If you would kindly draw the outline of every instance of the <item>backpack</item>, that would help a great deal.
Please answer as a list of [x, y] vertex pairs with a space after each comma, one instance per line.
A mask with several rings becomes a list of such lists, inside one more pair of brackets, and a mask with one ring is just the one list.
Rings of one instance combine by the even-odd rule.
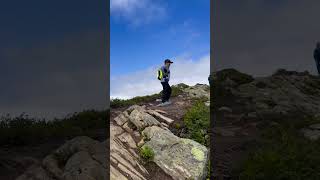
[[157, 72], [157, 78], [158, 80], [162, 80], [163, 76], [163, 72], [161, 68], [159, 68]]

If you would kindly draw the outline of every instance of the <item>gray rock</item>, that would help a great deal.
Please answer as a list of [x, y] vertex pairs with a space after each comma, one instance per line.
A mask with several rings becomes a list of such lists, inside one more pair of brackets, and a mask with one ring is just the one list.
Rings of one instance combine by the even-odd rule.
[[121, 114], [114, 118], [114, 119], [119, 126], [121, 126], [127, 122], [128, 120], [126, 116], [125, 117], [124, 113], [121, 113]]
[[124, 131], [121, 127], [113, 125], [114, 124], [110, 124], [110, 134], [111, 138], [124, 132]]
[[190, 179], [200, 180], [206, 177], [206, 166], [208, 159], [208, 151], [206, 147], [194, 141], [189, 139], [179, 138], [169, 131], [163, 130], [162, 128], [155, 126], [147, 127], [143, 132], [144, 136], [151, 140], [146, 142], [143, 146], [148, 146], [152, 148], [155, 154], [153, 161], [162, 169], [175, 180]]
[[314, 125], [310, 125], [309, 128], [315, 130], [320, 130], [320, 124], [312, 124]]
[[26, 170], [28, 171], [24, 171], [26, 172], [15, 179], [17, 180], [57, 180], [49, 176], [45, 169], [44, 169], [40, 166], [31, 166], [31, 167]]
[[305, 138], [306, 138], [313, 141], [318, 140], [320, 137], [320, 130], [314, 130], [306, 128], [302, 129], [301, 131]]
[[146, 106], [133, 105], [131, 106], [125, 111], [128, 112], [129, 115], [133, 110], [137, 110], [143, 112], [146, 110], [145, 107]]
[[[17, 179], [19, 180], [74, 180], [101, 180], [106, 179], [107, 164], [106, 160], [107, 156], [106, 142], [101, 143], [90, 138], [84, 136], [80, 136], [68, 141], [54, 152], [45, 157], [42, 162], [42, 166], [35, 166], [31, 167], [23, 174]], [[113, 132], [119, 132], [115, 127]]]
[[205, 105], [209, 107], [210, 107], [210, 101], [206, 101], [208, 102], [205, 102]]
[[129, 127], [129, 123], [127, 122], [122, 126], [123, 128], [123, 130], [124, 128], [127, 132], [132, 133], [133, 131], [134, 130]]
[[67, 162], [64, 168], [64, 172], [63, 177], [66, 180], [101, 180], [106, 179], [106, 169], [98, 162], [94, 160], [88, 152], [84, 151], [79, 151], [70, 157], [70, 158]]
[[143, 111], [136, 109], [134, 109], [130, 114], [129, 118], [130, 120], [138, 129], [143, 130], [145, 127], [150, 126], [156, 125], [160, 125], [160, 121], [159, 123], [154, 117], [147, 113]]
[[118, 136], [119, 140], [126, 144], [131, 148], [137, 148], [135, 141], [133, 139], [129, 133], [124, 133]]
[[224, 107], [220, 107], [218, 110], [222, 112], [225, 112], [232, 113], [232, 109], [228, 107], [222, 106]]
[[46, 169], [48, 174], [52, 177], [56, 178], [57, 179], [62, 179], [63, 177], [63, 170], [59, 168], [59, 163], [58, 159], [53, 155], [51, 154], [47, 156], [46, 156], [43, 161], [42, 163], [44, 168]]
[[166, 123], [171, 124], [174, 120], [164, 116], [157, 112], [153, 110], [148, 110], [147, 112], [150, 114], [155, 116], [156, 117], [160, 119]]
[[115, 168], [111, 165], [110, 168], [110, 180], [126, 180], [128, 179]]
[[204, 98], [202, 97], [209, 99], [210, 99], [210, 87], [208, 85], [204, 84], [196, 84], [195, 86], [191, 86], [184, 89], [183, 90], [189, 97], [196, 98]]
[[301, 129], [301, 132], [304, 136], [306, 138], [313, 141], [318, 140], [320, 137], [320, 125], [319, 123], [317, 124], [313, 124], [306, 128]]
[[[126, 132], [120, 133], [113, 133], [116, 135], [111, 136], [110, 143], [110, 159], [112, 163], [110, 166], [110, 180], [126, 179], [128, 177], [135, 179], [144, 180], [146, 175], [148, 173], [144, 167], [140, 163], [140, 157], [136, 154], [137, 148], [136, 144], [133, 138], [130, 134]], [[122, 132], [117, 127], [112, 127], [114, 132]], [[135, 131], [132, 133], [140, 136], [139, 132]]]
[[320, 79], [313, 77], [308, 74], [304, 73], [294, 73], [289, 71], [285, 73], [277, 73], [269, 77], [257, 78], [253, 81], [249, 83], [242, 84], [237, 88], [233, 88], [232, 91], [233, 95], [240, 98], [250, 99], [250, 109], [258, 113], [260, 117], [264, 117], [271, 114], [286, 115], [294, 111], [314, 115], [320, 113]]

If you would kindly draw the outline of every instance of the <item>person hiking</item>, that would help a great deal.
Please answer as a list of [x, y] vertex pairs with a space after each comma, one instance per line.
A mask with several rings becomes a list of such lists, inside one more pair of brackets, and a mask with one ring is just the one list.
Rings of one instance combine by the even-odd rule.
[[161, 67], [158, 72], [158, 78], [161, 82], [163, 88], [161, 101], [163, 102], [157, 106], [163, 106], [171, 104], [171, 102], [169, 100], [171, 96], [171, 88], [169, 84], [170, 76], [170, 66], [173, 62], [169, 59], [166, 59], [164, 62], [164, 66]]
[[318, 75], [320, 75], [320, 42], [317, 42], [316, 47], [314, 51], [314, 57], [316, 64], [318, 72]]

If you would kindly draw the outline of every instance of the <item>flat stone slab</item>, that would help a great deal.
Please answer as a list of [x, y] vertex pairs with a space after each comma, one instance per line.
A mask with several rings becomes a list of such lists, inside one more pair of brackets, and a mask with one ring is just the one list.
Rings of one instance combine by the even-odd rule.
[[189, 139], [179, 138], [169, 131], [168, 131], [156, 126], [151, 126], [153, 127], [148, 127], [142, 132], [145, 137], [150, 140], [146, 142], [143, 146], [149, 146], [153, 150], [155, 155], [153, 161], [163, 170], [175, 180], [183, 180], [188, 179], [201, 180], [206, 177], [206, 172], [208, 157], [208, 152], [207, 148], [199, 143]]

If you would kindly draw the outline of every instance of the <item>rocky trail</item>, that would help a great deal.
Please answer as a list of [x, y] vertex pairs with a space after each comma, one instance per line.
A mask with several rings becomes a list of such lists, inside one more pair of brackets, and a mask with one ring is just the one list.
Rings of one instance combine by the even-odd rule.
[[[112, 180], [121, 179], [138, 179], [147, 180], [152, 179], [156, 180], [205, 179], [209, 150], [204, 146], [192, 140], [179, 137], [180, 132], [175, 130], [174, 124], [183, 122], [183, 117], [188, 108], [192, 105], [192, 97], [189, 93], [184, 93], [171, 99], [172, 104], [164, 107], [157, 107], [158, 102], [147, 102], [143, 104], [131, 106], [126, 109], [112, 109], [111, 114], [110, 163], [110, 168], [111, 172], [110, 176]], [[148, 146], [154, 151], [154, 158], [149, 162], [141, 158], [139, 154], [139, 149]], [[203, 95], [201, 90], [203, 86], [199, 85], [195, 89], [201, 89], [191, 93], [195, 96], [199, 93]], [[209, 92], [205, 91], [208, 98]]]

